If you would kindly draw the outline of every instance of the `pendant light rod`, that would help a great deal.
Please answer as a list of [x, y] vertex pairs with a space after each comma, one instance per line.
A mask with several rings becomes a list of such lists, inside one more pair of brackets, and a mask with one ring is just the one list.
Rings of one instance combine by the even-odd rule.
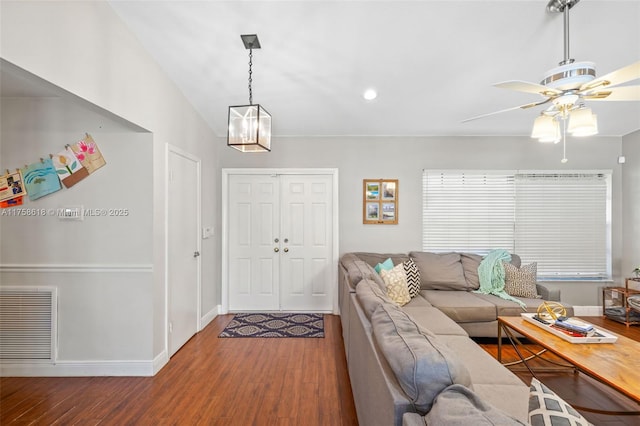
[[246, 34], [240, 36], [246, 49], [249, 50], [249, 70], [248, 72], [249, 76], [248, 80], [249, 98], [249, 105], [253, 105], [252, 98], [253, 100], [252, 93], [252, 49], [260, 49], [261, 47], [257, 34]]

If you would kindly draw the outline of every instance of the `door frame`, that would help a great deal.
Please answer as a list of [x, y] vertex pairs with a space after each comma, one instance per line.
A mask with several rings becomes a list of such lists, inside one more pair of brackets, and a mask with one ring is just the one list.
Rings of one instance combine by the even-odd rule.
[[228, 314], [229, 306], [228, 257], [229, 246], [229, 238], [228, 234], [229, 216], [228, 208], [229, 204], [229, 176], [234, 175], [327, 175], [332, 176], [332, 216], [333, 214], [331, 275], [334, 280], [331, 284], [333, 305], [333, 313], [337, 315], [339, 311], [338, 302], [338, 272], [339, 250], [339, 181], [337, 168], [222, 168], [222, 207], [221, 211], [222, 227], [222, 254], [221, 271], [222, 275], [221, 296], [221, 314]]
[[[201, 159], [186, 151], [168, 143], [165, 146], [165, 176], [164, 199], [164, 209], [165, 213], [164, 224], [165, 241], [164, 252], [164, 274], [165, 278], [164, 293], [164, 327], [165, 325], [164, 342], [165, 352], [168, 358], [170, 353], [169, 340], [170, 305], [169, 294], [169, 209], [170, 195], [169, 191], [170, 183], [170, 156], [172, 153], [186, 158], [196, 163], [197, 183], [196, 193], [197, 201], [196, 223], [197, 231], [197, 235], [200, 236], [201, 224]], [[196, 302], [197, 328], [196, 333], [202, 330], [201, 297], [201, 262], [202, 256], [198, 256], [197, 261], [197, 281], [196, 285], [197, 289]], [[197, 251], [201, 252], [201, 238], [197, 237]]]

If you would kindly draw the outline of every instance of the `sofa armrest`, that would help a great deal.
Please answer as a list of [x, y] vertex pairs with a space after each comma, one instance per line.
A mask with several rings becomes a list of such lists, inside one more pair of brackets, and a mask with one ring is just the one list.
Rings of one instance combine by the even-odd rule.
[[416, 413], [406, 412], [408, 413], [404, 413], [403, 417], [403, 421], [402, 425], [405, 426], [425, 426], [426, 424], [424, 417]]
[[560, 289], [549, 289], [542, 284], [536, 283], [536, 287], [538, 295], [542, 296], [542, 299], [548, 301], [553, 301], [560, 302]]

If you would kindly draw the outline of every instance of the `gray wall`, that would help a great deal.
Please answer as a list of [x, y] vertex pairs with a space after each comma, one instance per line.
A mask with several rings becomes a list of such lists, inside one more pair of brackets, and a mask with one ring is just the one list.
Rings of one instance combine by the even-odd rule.
[[[623, 194], [623, 209], [622, 213], [623, 223], [623, 257], [621, 274], [626, 277], [632, 276], [631, 271], [640, 265], [640, 130], [623, 137], [622, 148], [626, 161], [622, 166], [623, 174], [622, 190]], [[640, 289], [640, 283], [634, 283], [636, 289]]]
[[[144, 363], [131, 363], [134, 374], [140, 374], [139, 364], [145, 372], [162, 366], [167, 361], [166, 262], [166, 146], [170, 144], [202, 159], [202, 223], [205, 227], [215, 222], [215, 193], [211, 188], [219, 178], [216, 162], [213, 132], [106, 2], [3, 2], [0, 17], [0, 51], [3, 60], [15, 67], [26, 71], [98, 109], [106, 111], [148, 131], [153, 136], [148, 150], [141, 153], [151, 160], [152, 168], [146, 170], [144, 189], [150, 191], [151, 203], [144, 208], [144, 244], [147, 248], [136, 255], [151, 263], [150, 279], [139, 281], [144, 293], [138, 294], [138, 287], [121, 285], [118, 279], [96, 279], [93, 289], [82, 283], [65, 290], [67, 300], [85, 300], [104, 304], [98, 311], [87, 309], [73, 319], [80, 324], [86, 320], [96, 331], [110, 333], [109, 316], [101, 317], [99, 313], [106, 312], [110, 315], [127, 314], [133, 310], [130, 300], [144, 299], [131, 321], [140, 323], [145, 335], [133, 348], [146, 348], [133, 354], [127, 345], [117, 345], [108, 350], [91, 352], [99, 355], [88, 360], [95, 366], [105, 359], [119, 358], [123, 365], [143, 357]], [[215, 238], [202, 241], [202, 314], [205, 322], [215, 316], [219, 302], [219, 246]], [[73, 342], [73, 353], [65, 351], [66, 359], [87, 359], [88, 354], [82, 346], [82, 340], [74, 335], [75, 329], [60, 328], [60, 339]], [[140, 327], [123, 328], [123, 341], [138, 339]], [[123, 154], [135, 156], [134, 145], [120, 142], [117, 149]], [[36, 238], [27, 227], [23, 229], [25, 239]], [[15, 167], [14, 163], [5, 163], [4, 147], [1, 167]], [[15, 277], [2, 274], [2, 284]], [[21, 282], [24, 286], [33, 282], [24, 276]], [[60, 250], [49, 242], [46, 250]], [[128, 170], [123, 167], [117, 171], [125, 176]], [[23, 252], [22, 262], [28, 263], [28, 256]], [[3, 272], [4, 255], [3, 249], [0, 268]], [[120, 153], [104, 153], [116, 158]], [[108, 370], [113, 363], [102, 363]], [[80, 125], [80, 132], [86, 131], [85, 125]], [[148, 199], [149, 194], [141, 194], [142, 199]], [[70, 131], [75, 135], [78, 129]]]
[[152, 206], [152, 139], [151, 134], [134, 130], [124, 122], [118, 122], [90, 110], [79, 102], [59, 97], [23, 97], [19, 98], [2, 98], [0, 123], [1, 159], [3, 168], [15, 169], [55, 154], [84, 137], [85, 132], [90, 132], [108, 163], [74, 186], [32, 201], [25, 200], [20, 209], [56, 210], [63, 207], [82, 206], [86, 209], [128, 209], [127, 216], [85, 217], [83, 221], [60, 220], [54, 213], [43, 216], [22, 216], [0, 215], [1, 240], [0, 245], [0, 277], [3, 285], [51, 286], [58, 289], [58, 361], [81, 360], [146, 360], [152, 358], [152, 224], [147, 218]]
[[[621, 282], [622, 219], [621, 167], [616, 163], [621, 147], [621, 139], [616, 137], [593, 137], [585, 139], [569, 139], [567, 148], [568, 164], [561, 164], [562, 144], [541, 144], [527, 137], [367, 137], [293, 138], [277, 138], [272, 142], [272, 153], [243, 154], [225, 146], [226, 141], [221, 139], [218, 147], [222, 167], [334, 167], [339, 169], [340, 213], [340, 252], [361, 251], [402, 252], [421, 249], [421, 178], [423, 169], [544, 169], [548, 170], [607, 169], [613, 172], [613, 260], [614, 280]], [[362, 225], [362, 179], [387, 178], [399, 179], [399, 225]], [[549, 283], [548, 287], [561, 288], [564, 301], [577, 305], [588, 306], [598, 305], [601, 283]], [[527, 263], [536, 259], [522, 259]]]

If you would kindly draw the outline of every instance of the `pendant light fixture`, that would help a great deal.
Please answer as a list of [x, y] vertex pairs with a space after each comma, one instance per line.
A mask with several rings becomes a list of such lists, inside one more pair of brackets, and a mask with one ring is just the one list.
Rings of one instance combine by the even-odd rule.
[[243, 152], [263, 152], [271, 150], [271, 125], [272, 119], [270, 114], [259, 104], [253, 104], [252, 83], [252, 53], [253, 49], [260, 49], [261, 45], [256, 34], [249, 35], [241, 35], [245, 48], [249, 50], [249, 76], [248, 80], [249, 96], [249, 105], [230, 106], [228, 114], [228, 126], [227, 145]]

